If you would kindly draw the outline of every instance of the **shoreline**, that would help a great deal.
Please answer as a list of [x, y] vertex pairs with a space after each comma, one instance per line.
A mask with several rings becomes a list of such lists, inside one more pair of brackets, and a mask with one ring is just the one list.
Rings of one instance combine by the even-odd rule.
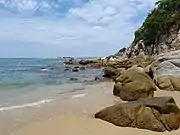
[[[23, 127], [23, 126], [33, 122], [50, 119], [56, 117], [67, 114], [73, 114], [82, 115], [90, 117], [97, 111], [102, 108], [114, 104], [114, 101], [113, 96], [111, 91], [114, 83], [112, 82], [102, 82], [91, 85], [86, 85], [85, 89], [81, 90], [77, 90], [73, 92], [70, 92], [58, 95], [58, 98], [51, 102], [44, 103], [39, 106], [31, 106], [23, 108], [18, 108], [14, 110], [9, 110], [0, 112], [1, 125], [3, 122], [3, 126], [0, 127], [0, 134], [5, 135], [6, 135], [18, 129]], [[104, 101], [99, 100], [104, 98]]]
[[[139, 135], [143, 134], [152, 135], [176, 135], [180, 134], [180, 129], [176, 131], [170, 132], [164, 132], [160, 133], [154, 132], [148, 130], [144, 130], [133, 128], [129, 128], [117, 127], [109, 123], [93, 118], [93, 115], [98, 111], [106, 107], [113, 105], [118, 102], [124, 102], [117, 97], [113, 96], [112, 92], [112, 88], [115, 82], [102, 82], [97, 84], [87, 86], [85, 90], [77, 91], [71, 93], [67, 93], [61, 96], [56, 102], [52, 102], [48, 103], [40, 108], [30, 108], [22, 109], [24, 110], [20, 113], [24, 114], [23, 118], [29, 118], [29, 120], [23, 122], [20, 116], [21, 121], [15, 121], [17, 122], [21, 122], [21, 124], [13, 125], [15, 129], [11, 129], [11, 134], [9, 134], [6, 132], [0, 134], [5, 135], [32, 135], [40, 134], [47, 135], [51, 134], [55, 135], [64, 134], [68, 135], [72, 134], [85, 135], [107, 135], [111, 134], [118, 135], [121, 133], [124, 135], [129, 135], [135, 133]], [[178, 106], [180, 107], [180, 92], [164, 91], [159, 90], [155, 92], [155, 97], [166, 96], [173, 96]]]

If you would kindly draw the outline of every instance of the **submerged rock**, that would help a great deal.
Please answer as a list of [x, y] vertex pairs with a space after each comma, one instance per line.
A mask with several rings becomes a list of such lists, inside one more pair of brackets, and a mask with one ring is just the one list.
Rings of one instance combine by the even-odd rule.
[[71, 78], [68, 80], [73, 81], [78, 81], [78, 78]]
[[129, 101], [136, 100], [140, 98], [153, 97], [154, 93], [154, 92], [156, 89], [156, 87], [151, 78], [145, 73], [144, 72], [142, 68], [138, 67], [133, 67], [129, 69], [121, 72], [119, 76], [115, 79], [116, 83], [114, 87], [113, 94], [120, 97], [122, 100]]
[[171, 97], [156, 97], [152, 98], [143, 98], [136, 101], [132, 101], [132, 102], [118, 104], [110, 107], [108, 107], [95, 114], [95, 118], [98, 118], [104, 120], [113, 124], [117, 126], [126, 127], [132, 127], [142, 129], [146, 129], [159, 132], [169, 131], [176, 130], [180, 127], [180, 110], [177, 106], [173, 98]]
[[66, 66], [64, 69], [64, 71], [70, 71], [72, 67], [70, 67]]
[[64, 71], [70, 71], [70, 69], [69, 68], [65, 68]]
[[70, 59], [64, 62], [64, 64], [69, 65], [77, 65], [79, 61], [78, 60], [74, 58], [70, 58]]
[[80, 67], [79, 66], [75, 66], [74, 68], [79, 69]]
[[78, 68], [74, 68], [73, 67], [72, 72], [79, 72], [79, 69]]
[[83, 67], [79, 67], [79, 70], [85, 70], [87, 68]]

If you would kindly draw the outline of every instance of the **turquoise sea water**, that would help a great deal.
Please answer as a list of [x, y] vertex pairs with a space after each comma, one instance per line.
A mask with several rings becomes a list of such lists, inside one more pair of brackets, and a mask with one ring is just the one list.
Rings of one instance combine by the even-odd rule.
[[[64, 71], [65, 66], [63, 63], [65, 59], [46, 59], [24, 58], [1, 58], [0, 61], [0, 111], [15, 109], [27, 106], [36, 105], [36, 103], [40, 103], [39, 104], [51, 101], [53, 99], [59, 94], [83, 89], [84, 86], [93, 82], [95, 76], [101, 76], [101, 69], [86, 69], [85, 71], [75, 72], [68, 71]], [[78, 81], [73, 82], [69, 80], [71, 78], [78, 78]]]

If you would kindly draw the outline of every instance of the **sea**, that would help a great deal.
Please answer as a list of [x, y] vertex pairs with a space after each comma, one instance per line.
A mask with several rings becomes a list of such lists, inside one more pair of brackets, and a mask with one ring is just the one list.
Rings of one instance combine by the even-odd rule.
[[[67, 71], [63, 70], [68, 66], [63, 63], [68, 59], [66, 58], [9, 58], [1, 58], [0, 61], [0, 112], [6, 112], [35, 106], [45, 104], [53, 101], [57, 99], [60, 94], [68, 93], [85, 89], [86, 85], [90, 85], [95, 83], [94, 78], [102, 75], [102, 69], [88, 69], [77, 72], [72, 72], [71, 70]], [[81, 59], [95, 59], [93, 58], [78, 58]], [[69, 78], [76, 78], [74, 81]]]

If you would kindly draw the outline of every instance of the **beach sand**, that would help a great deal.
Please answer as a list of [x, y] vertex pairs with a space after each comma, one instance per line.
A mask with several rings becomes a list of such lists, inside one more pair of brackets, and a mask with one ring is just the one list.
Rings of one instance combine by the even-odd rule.
[[[175, 131], [171, 132], [160, 133], [154, 132], [147, 130], [142, 130], [134, 128], [127, 128], [117, 127], [109, 123], [93, 118], [93, 114], [105, 107], [115, 104], [117, 102], [124, 102], [118, 99], [112, 95], [113, 83], [109, 82], [107, 83], [102, 83], [90, 86], [88, 86], [86, 90], [78, 91], [74, 93], [67, 94], [57, 101], [56, 105], [49, 107], [45, 110], [41, 109], [42, 113], [41, 113], [43, 117], [37, 121], [33, 120], [29, 122], [23, 126], [22, 125], [17, 129], [9, 135], [73, 135], [71, 134], [78, 135], [111, 135], [109, 134], [116, 135], [130, 135], [134, 134], [139, 135], [180, 135], [180, 130]], [[161, 96], [173, 96], [175, 99], [178, 106], [180, 107], [180, 92], [157, 91], [155, 94], [156, 97]], [[48, 116], [46, 113], [44, 112], [48, 112]], [[32, 112], [27, 112], [30, 113]]]
[[109, 123], [99, 120], [82, 116], [78, 116], [70, 115], [69, 116], [65, 115], [67, 116], [62, 116], [55, 119], [43, 121], [36, 123], [34, 123], [26, 127], [25, 127], [21, 130], [20, 130], [13, 134], [11, 135], [130, 135], [134, 134], [135, 135], [179, 135], [180, 133], [180, 131], [176, 131], [169, 133], [168, 132], [164, 133], [160, 133], [154, 132], [147, 130], [143, 130], [132, 128], [128, 128], [116, 127], [113, 125]]

